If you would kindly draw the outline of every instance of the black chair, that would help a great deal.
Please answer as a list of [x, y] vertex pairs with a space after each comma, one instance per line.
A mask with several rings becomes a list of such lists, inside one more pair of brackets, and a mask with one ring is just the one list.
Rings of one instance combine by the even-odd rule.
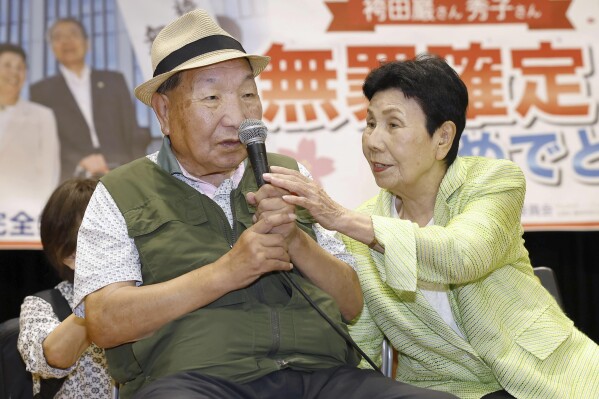
[[32, 389], [32, 381], [31, 374], [26, 371], [25, 365], [17, 349], [17, 340], [19, 332], [19, 318], [13, 318], [0, 323], [0, 399], [32, 399], [33, 394]]
[[557, 282], [554, 271], [550, 268], [545, 266], [534, 267], [534, 272], [536, 276], [540, 279], [541, 283], [545, 289], [551, 293], [561, 308], [563, 309], [563, 303], [562, 299], [561, 294], [558, 287]]
[[[13, 318], [0, 323], [0, 399], [33, 399], [32, 375], [26, 371], [26, 367], [17, 348], [17, 340], [19, 332], [19, 318]], [[112, 399], [119, 399], [119, 391], [118, 386], [114, 386], [112, 392]]]
[[384, 375], [388, 377], [393, 378], [392, 374], [393, 362], [394, 351], [392, 346], [386, 337], [385, 337], [382, 344], [382, 358], [381, 371]]

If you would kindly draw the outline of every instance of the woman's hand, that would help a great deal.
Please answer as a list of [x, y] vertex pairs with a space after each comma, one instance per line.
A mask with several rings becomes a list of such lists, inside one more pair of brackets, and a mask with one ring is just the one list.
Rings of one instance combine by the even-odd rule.
[[281, 199], [290, 204], [306, 208], [321, 226], [328, 230], [336, 231], [361, 242], [382, 253], [384, 252], [384, 247], [376, 241], [374, 229], [371, 219], [368, 215], [347, 209], [330, 198], [326, 192], [311, 179], [294, 170], [276, 166], [271, 166], [271, 173], [263, 174], [265, 181], [272, 185], [286, 190], [292, 194], [283, 195]]
[[271, 173], [266, 173], [263, 175], [265, 180], [272, 185], [289, 191], [293, 195], [282, 195], [284, 201], [290, 204], [303, 207], [307, 209], [317, 221], [320, 225], [329, 230], [338, 230], [343, 217], [348, 215], [349, 211], [345, 208], [331, 199], [325, 191], [312, 180], [302, 175], [300, 172], [282, 167], [271, 166]]

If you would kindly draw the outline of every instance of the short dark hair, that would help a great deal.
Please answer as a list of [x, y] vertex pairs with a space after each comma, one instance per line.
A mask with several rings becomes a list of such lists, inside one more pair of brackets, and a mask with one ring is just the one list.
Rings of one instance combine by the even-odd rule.
[[161, 94], [165, 94], [169, 91], [174, 89], [179, 85], [181, 80], [181, 76], [180, 72], [177, 72], [165, 80], [156, 90], [156, 92]]
[[51, 195], [42, 212], [40, 220], [40, 234], [44, 253], [61, 278], [72, 283], [74, 279], [74, 272], [62, 262], [65, 258], [76, 252], [78, 230], [88, 203], [97, 184], [97, 179], [74, 178], [65, 181], [57, 187]]
[[366, 78], [362, 88], [365, 96], [370, 101], [377, 92], [389, 89], [396, 89], [401, 91], [406, 98], [415, 100], [420, 106], [426, 118], [426, 126], [428, 133], [432, 136], [437, 129], [446, 121], [452, 121], [456, 126], [456, 134], [452, 146], [445, 159], [446, 166], [450, 166], [457, 156], [460, 138], [465, 127], [468, 102], [468, 92], [466, 86], [455, 70], [451, 68], [443, 58], [430, 54], [421, 54], [413, 59], [404, 61], [392, 61], [384, 64], [371, 71]]
[[52, 33], [54, 29], [58, 24], [63, 23], [73, 23], [78, 26], [82, 34], [85, 39], [88, 39], [88, 35], [85, 27], [81, 21], [75, 18], [71, 17], [63, 17], [65, 18], [60, 18], [55, 20], [50, 27], [47, 32], [47, 41], [51, 41], [52, 37]]
[[15, 53], [21, 56], [25, 64], [26, 62], [26, 54], [24, 50], [21, 46], [15, 44], [9, 43], [1, 43], [0, 46], [0, 54], [2, 54], [6, 52], [10, 52]]

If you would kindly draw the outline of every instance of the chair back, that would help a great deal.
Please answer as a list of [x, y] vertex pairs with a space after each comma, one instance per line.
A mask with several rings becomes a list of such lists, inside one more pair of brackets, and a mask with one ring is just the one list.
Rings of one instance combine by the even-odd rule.
[[545, 289], [551, 293], [561, 308], [563, 309], [563, 303], [562, 298], [553, 269], [545, 266], [540, 266], [533, 269], [536, 276], [540, 279], [541, 283]]
[[30, 373], [26, 371], [25, 365], [17, 348], [17, 341], [19, 333], [19, 318], [15, 318], [4, 321], [0, 325], [0, 399], [32, 399], [33, 395], [32, 384], [32, 377]]
[[381, 371], [385, 376], [393, 378], [392, 374], [393, 364], [393, 356], [394, 358], [393, 348], [391, 344], [385, 336], [384, 338], [382, 348], [382, 358]]

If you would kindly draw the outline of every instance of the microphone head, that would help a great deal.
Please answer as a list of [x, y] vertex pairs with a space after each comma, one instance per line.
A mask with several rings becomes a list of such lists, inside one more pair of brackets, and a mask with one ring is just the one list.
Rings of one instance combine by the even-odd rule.
[[267, 135], [267, 129], [265, 125], [261, 120], [255, 119], [245, 119], [240, 125], [238, 131], [239, 138], [242, 144], [247, 145], [251, 143], [258, 142], [264, 143]]

